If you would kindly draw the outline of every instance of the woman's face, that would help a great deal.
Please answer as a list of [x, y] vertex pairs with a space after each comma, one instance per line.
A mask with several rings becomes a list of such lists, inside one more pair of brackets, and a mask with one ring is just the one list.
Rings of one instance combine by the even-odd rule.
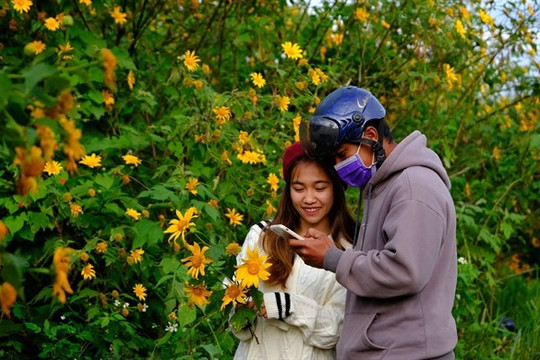
[[313, 162], [299, 163], [294, 169], [291, 178], [291, 184], [290, 193], [293, 205], [300, 216], [300, 229], [294, 229], [301, 234], [305, 233], [309, 227], [330, 233], [330, 222], [327, 216], [333, 205], [333, 185], [328, 176], [319, 165]]

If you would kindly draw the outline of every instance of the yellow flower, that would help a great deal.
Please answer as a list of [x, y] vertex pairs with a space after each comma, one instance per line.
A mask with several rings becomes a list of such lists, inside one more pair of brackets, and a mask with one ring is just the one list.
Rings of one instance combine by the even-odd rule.
[[0, 220], [0, 244], [5, 237], [5, 236], [9, 234], [9, 230], [8, 228], [2, 220]]
[[266, 269], [270, 267], [271, 263], [266, 262], [267, 256], [266, 254], [260, 255], [257, 248], [251, 249], [247, 248], [247, 258], [242, 259], [243, 264], [236, 266], [236, 278], [240, 281], [242, 286], [247, 287], [253, 286], [258, 287], [259, 285], [259, 279], [263, 281], [267, 280], [270, 274]]
[[[104, 82], [108, 88], [112, 90], [116, 88], [116, 77], [115, 70], [117, 66], [118, 62], [113, 52], [110, 49], [104, 48], [101, 50], [102, 62], [102, 66], [104, 70]], [[107, 105], [109, 100], [103, 90], [102, 93], [105, 99], [105, 102]], [[110, 95], [112, 98], [112, 93]]]
[[52, 175], [58, 175], [63, 169], [62, 165], [59, 163], [55, 161], [50, 161], [45, 164], [43, 171], [47, 173], [49, 176]]
[[71, 248], [58, 247], [55, 251], [53, 258], [53, 263], [55, 270], [56, 275], [54, 284], [53, 285], [52, 295], [57, 296], [59, 301], [63, 304], [66, 302], [66, 293], [73, 294], [73, 291], [70, 286], [68, 279], [68, 273], [70, 265], [70, 259], [69, 255], [72, 250]]
[[127, 14], [120, 11], [120, 7], [119, 6], [115, 6], [112, 12], [111, 10], [110, 13], [111, 16], [114, 20], [115, 24], [119, 24], [121, 25], [127, 22]]
[[190, 73], [198, 69], [199, 65], [198, 63], [201, 61], [198, 56], [195, 55], [195, 51], [193, 51], [187, 50], [185, 54], [184, 55], [184, 64]]
[[240, 131], [238, 138], [239, 142], [242, 144], [248, 143], [247, 142], [249, 138], [249, 134], [245, 131]]
[[458, 76], [454, 73], [454, 69], [448, 64], [443, 64], [443, 66], [445, 73], [447, 82], [449, 89], [452, 89], [453, 88], [453, 84], [458, 81]]
[[220, 205], [219, 204], [218, 200], [214, 199], [212, 199], [208, 201], [208, 204], [214, 208], [216, 208]]
[[228, 244], [226, 248], [226, 254], [231, 256], [235, 256], [240, 253], [241, 249], [241, 247], [238, 243], [234, 242], [229, 244]]
[[494, 26], [494, 21], [492, 17], [487, 13], [481, 9], [478, 11], [481, 21], [484, 23], [491, 26]]
[[95, 270], [93, 269], [93, 265], [89, 264], [87, 264], [83, 269], [81, 272], [81, 274], [85, 280], [89, 280], [95, 278], [96, 276]]
[[290, 103], [290, 98], [287, 96], [285, 96], [281, 97], [280, 95], [276, 95], [275, 97], [275, 101], [281, 112], [284, 112], [288, 110], [288, 107]]
[[296, 87], [300, 90], [304, 90], [307, 89], [308, 85], [309, 84], [305, 81], [300, 81], [296, 83]]
[[190, 227], [194, 227], [195, 223], [191, 222], [192, 218], [197, 218], [197, 208], [192, 207], [185, 211], [185, 216], [178, 210], [176, 210], [176, 214], [179, 219], [174, 219], [169, 222], [169, 227], [163, 233], [169, 233], [173, 234], [168, 238], [169, 244], [173, 240], [175, 245], [177, 245], [176, 241], [181, 234], [184, 244], [185, 242], [185, 233]]
[[45, 26], [48, 30], [52, 31], [56, 31], [60, 27], [60, 23], [54, 18], [50, 17], [45, 20]]
[[134, 250], [130, 251], [130, 256], [128, 256], [127, 261], [130, 265], [135, 263], [139, 263], [142, 262], [142, 256], [145, 252], [144, 250], [139, 248], [139, 249]]
[[123, 160], [125, 161], [126, 165], [133, 165], [136, 167], [141, 164], [142, 161], [136, 156], [129, 154], [125, 154], [127, 155], [122, 156]]
[[134, 209], [128, 208], [127, 209], [125, 213], [129, 216], [135, 220], [139, 220], [141, 217], [141, 213], [140, 213]]
[[96, 247], [96, 252], [101, 254], [106, 252], [107, 250], [107, 243], [103, 242], [99, 242]]
[[257, 149], [256, 151], [245, 151], [237, 155], [238, 159], [239, 159], [245, 164], [256, 164], [260, 162], [262, 163], [266, 163], [266, 158], [264, 154], [263, 154], [261, 150]]
[[499, 148], [497, 147], [496, 147], [493, 149], [492, 156], [494, 159], [494, 160], [499, 161], [501, 158], [501, 153]]
[[457, 33], [463, 38], [465, 38], [466, 31], [461, 20], [457, 19], [455, 23], [455, 26], [454, 26]]
[[2, 309], [3, 314], [8, 318], [10, 318], [10, 311], [17, 298], [17, 293], [15, 287], [8, 282], [4, 282], [0, 287], [0, 305]]
[[230, 165], [232, 164], [231, 160], [229, 158], [227, 149], [226, 151], [225, 149], [222, 153], [220, 158], [222, 162], [227, 164]]
[[360, 21], [364, 22], [369, 18], [369, 14], [363, 7], [361, 8], [357, 8], [355, 11], [355, 18]]
[[74, 50], [74, 49], [71, 45], [69, 41], [64, 45], [60, 44], [58, 45], [60, 53], [65, 53]]
[[279, 188], [279, 179], [274, 173], [270, 173], [267, 179], [267, 182], [270, 186], [273, 191], [277, 191]]
[[210, 65], [204, 64], [203, 63], [202, 68], [203, 73], [208, 74], [210, 74], [212, 72], [209, 66]]
[[390, 29], [390, 27], [391, 25], [387, 22], [384, 20], [383, 19], [382, 23], [381, 23], [384, 28], [389, 29]]
[[218, 125], [222, 125], [228, 121], [230, 119], [231, 115], [231, 111], [229, 107], [223, 106], [219, 106], [221, 107], [216, 107], [212, 110], [216, 116], [216, 118]]
[[266, 211], [267, 216], [269, 216], [273, 214], [273, 213], [277, 211], [278, 210], [274, 207], [270, 201], [271, 200], [267, 200], [266, 202], [267, 206]]
[[235, 283], [231, 283], [227, 288], [224, 296], [222, 300], [222, 304], [221, 309], [222, 311], [226, 305], [232, 302], [234, 308], [238, 304], [236, 303], [246, 304], [247, 299], [246, 290], [242, 285]]
[[204, 276], [205, 274], [205, 264], [209, 264], [214, 260], [208, 259], [204, 256], [205, 252], [209, 250], [209, 247], [205, 246], [201, 250], [200, 246], [196, 243], [192, 245], [186, 244], [187, 248], [192, 252], [192, 256], [187, 257], [181, 260], [185, 263], [184, 265], [189, 268], [187, 274], [192, 276], [193, 278], [198, 279], [199, 273]]
[[45, 50], [46, 46], [42, 41], [38, 40], [30, 43], [26, 46], [29, 46], [30, 50], [35, 52], [36, 55], [39, 54]]
[[239, 213], [236, 212], [236, 209], [232, 208], [234, 209], [227, 208], [228, 213], [224, 215], [228, 218], [229, 218], [230, 222], [230, 224], [236, 226], [241, 225], [241, 222], [243, 218], [243, 215]]
[[20, 13], [25, 13], [29, 11], [31, 6], [33, 5], [32, 1], [28, 0], [11, 0], [11, 2], [13, 6], [14, 9]]
[[135, 77], [133, 71], [130, 70], [128, 73], [126, 80], [131, 91], [132, 89], [133, 91], [133, 87], [135, 83]]
[[92, 0], [79, 0], [79, 3], [84, 4], [88, 7], [91, 7], [92, 3]]
[[290, 42], [286, 42], [282, 44], [282, 46], [283, 50], [288, 58], [297, 59], [299, 59], [303, 57], [303, 51], [299, 46], [298, 44], [294, 44]]
[[91, 153], [93, 154], [89, 156], [87, 155], [83, 156], [79, 163], [87, 166], [91, 168], [100, 167], [101, 165], [101, 156], [96, 156], [95, 153]]
[[184, 288], [184, 290], [189, 299], [189, 303], [193, 303], [200, 307], [210, 303], [209, 302], [208, 297], [213, 293], [210, 291], [202, 284], [195, 286], [187, 284], [187, 287]]
[[260, 88], [264, 87], [266, 83], [266, 81], [260, 73], [251, 73], [250, 76], [254, 85]]
[[344, 36], [344, 34], [340, 33], [335, 33], [337, 34], [332, 34], [331, 38], [334, 43], [339, 46], [340, 45], [342, 44]]
[[81, 206], [75, 203], [71, 203], [70, 206], [70, 210], [73, 217], [78, 217], [78, 215], [83, 213], [83, 210]]
[[147, 295], [146, 292], [147, 291], [145, 287], [141, 284], [136, 284], [133, 288], [134, 293], [139, 300], [143, 301], [145, 300]]
[[197, 195], [198, 193], [197, 189], [196, 188], [199, 184], [199, 182], [197, 178], [189, 178], [189, 180], [187, 184], [185, 185], [185, 189], [186, 189], [192, 193], [193, 195]]

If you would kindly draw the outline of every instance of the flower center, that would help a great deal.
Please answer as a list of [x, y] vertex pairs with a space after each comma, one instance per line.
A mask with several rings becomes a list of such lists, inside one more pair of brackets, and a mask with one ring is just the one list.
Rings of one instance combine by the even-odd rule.
[[177, 227], [178, 231], [184, 231], [188, 224], [188, 221], [184, 219], [183, 220], [179, 220], [178, 224], [177, 222]]
[[226, 292], [229, 298], [233, 299], [237, 298], [240, 294], [240, 289], [235, 285], [231, 285], [227, 290]]
[[203, 261], [203, 260], [202, 256], [198, 255], [193, 255], [191, 260], [192, 264], [192, 266], [197, 268], [200, 267]]
[[255, 263], [252, 263], [248, 265], [248, 273], [251, 275], [257, 275], [259, 272], [260, 268], [259, 264]]
[[192, 293], [196, 296], [202, 296], [203, 294], [203, 289], [199, 286], [196, 287], [192, 289]]

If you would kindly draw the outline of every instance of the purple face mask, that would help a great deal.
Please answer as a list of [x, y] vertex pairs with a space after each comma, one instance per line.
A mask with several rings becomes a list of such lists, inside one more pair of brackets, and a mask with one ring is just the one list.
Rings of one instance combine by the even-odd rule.
[[361, 187], [365, 186], [375, 173], [377, 168], [373, 164], [368, 168], [363, 162], [357, 151], [354, 155], [335, 165], [334, 167], [342, 180], [350, 186]]

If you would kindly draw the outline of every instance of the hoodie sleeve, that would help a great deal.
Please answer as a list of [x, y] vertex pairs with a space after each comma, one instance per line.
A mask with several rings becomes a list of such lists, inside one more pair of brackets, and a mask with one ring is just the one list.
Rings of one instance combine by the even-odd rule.
[[429, 280], [437, 261], [446, 227], [444, 218], [426, 203], [415, 200], [406, 200], [395, 206], [386, 216], [382, 230], [388, 241], [382, 250], [371, 250], [367, 252], [348, 250], [342, 253], [336, 270], [336, 279], [353, 293], [359, 296], [378, 298], [387, 298], [418, 293]]
[[264, 300], [268, 319], [277, 319], [300, 330], [305, 343], [318, 348], [325, 349], [329, 349], [335, 347], [341, 333], [344, 314], [344, 309], [346, 290], [336, 281], [334, 276], [329, 273], [324, 278], [324, 285], [320, 290], [322, 302], [318, 303], [315, 299], [298, 294], [291, 294], [282, 292], [268, 293], [264, 293]]

